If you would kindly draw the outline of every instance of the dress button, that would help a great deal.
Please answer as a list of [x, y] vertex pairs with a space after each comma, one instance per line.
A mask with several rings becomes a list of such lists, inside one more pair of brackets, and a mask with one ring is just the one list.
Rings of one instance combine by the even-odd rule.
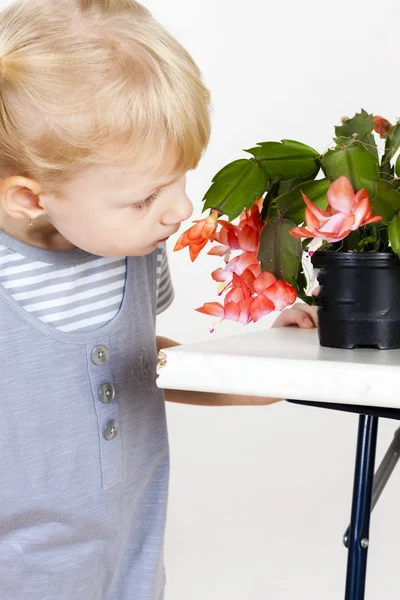
[[105, 404], [110, 403], [114, 400], [115, 396], [115, 390], [113, 385], [109, 383], [105, 383], [99, 388], [98, 395], [100, 401]]
[[118, 422], [114, 420], [109, 420], [111, 421], [107, 422], [103, 429], [103, 436], [105, 440], [110, 441], [114, 439], [117, 436], [119, 427]]
[[105, 363], [108, 359], [109, 353], [108, 348], [102, 345], [99, 345], [94, 348], [91, 355], [92, 361], [95, 365], [101, 365]]

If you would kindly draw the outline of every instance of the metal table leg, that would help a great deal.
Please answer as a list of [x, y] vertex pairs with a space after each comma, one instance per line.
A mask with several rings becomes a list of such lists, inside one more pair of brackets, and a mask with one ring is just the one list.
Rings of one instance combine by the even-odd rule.
[[349, 544], [345, 600], [364, 600], [365, 594], [366, 567], [369, 542], [369, 530], [376, 447], [378, 423], [378, 417], [361, 415], [359, 419], [359, 424], [355, 471], [351, 520], [349, 534]]
[[[371, 512], [373, 511], [394, 470], [400, 458], [400, 428], [395, 431], [393, 440], [386, 453], [381, 463], [374, 476], [374, 480], [372, 494]], [[348, 547], [349, 527], [348, 527], [343, 537], [344, 546]]]

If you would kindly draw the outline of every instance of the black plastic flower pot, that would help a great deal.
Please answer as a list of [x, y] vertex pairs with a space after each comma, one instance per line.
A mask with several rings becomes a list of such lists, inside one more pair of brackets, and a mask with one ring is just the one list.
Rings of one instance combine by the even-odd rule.
[[320, 344], [329, 347], [350, 349], [360, 347], [368, 347], [382, 349], [400, 349], [400, 260], [394, 253], [361, 253], [326, 251], [318, 251], [313, 254], [312, 259], [313, 266], [319, 270], [318, 279], [320, 286], [317, 298], [319, 323], [318, 328]]

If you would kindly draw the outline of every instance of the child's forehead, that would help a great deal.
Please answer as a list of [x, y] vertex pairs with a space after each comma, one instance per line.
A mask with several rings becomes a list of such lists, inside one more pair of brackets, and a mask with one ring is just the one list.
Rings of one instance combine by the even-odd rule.
[[86, 186], [106, 189], [110, 188], [117, 189], [135, 191], [139, 194], [153, 191], [157, 189], [165, 187], [185, 177], [186, 171], [177, 170], [167, 164], [163, 164], [159, 161], [155, 161], [151, 158], [146, 159], [137, 160], [116, 164], [96, 164], [77, 177], [76, 184], [85, 183]]
[[121, 167], [122, 176], [126, 178], [126, 181], [130, 181], [139, 187], [164, 187], [180, 179], [185, 175], [184, 171], [177, 170], [166, 164], [156, 163], [151, 159], [128, 164]]

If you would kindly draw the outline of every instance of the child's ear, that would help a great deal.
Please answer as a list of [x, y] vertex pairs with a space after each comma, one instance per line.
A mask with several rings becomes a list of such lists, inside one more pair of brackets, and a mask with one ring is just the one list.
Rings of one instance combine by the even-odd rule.
[[34, 220], [43, 214], [43, 209], [40, 202], [40, 194], [42, 191], [40, 184], [32, 179], [20, 176], [12, 176], [6, 178], [0, 182], [0, 205], [8, 216], [20, 219], [29, 219]]

